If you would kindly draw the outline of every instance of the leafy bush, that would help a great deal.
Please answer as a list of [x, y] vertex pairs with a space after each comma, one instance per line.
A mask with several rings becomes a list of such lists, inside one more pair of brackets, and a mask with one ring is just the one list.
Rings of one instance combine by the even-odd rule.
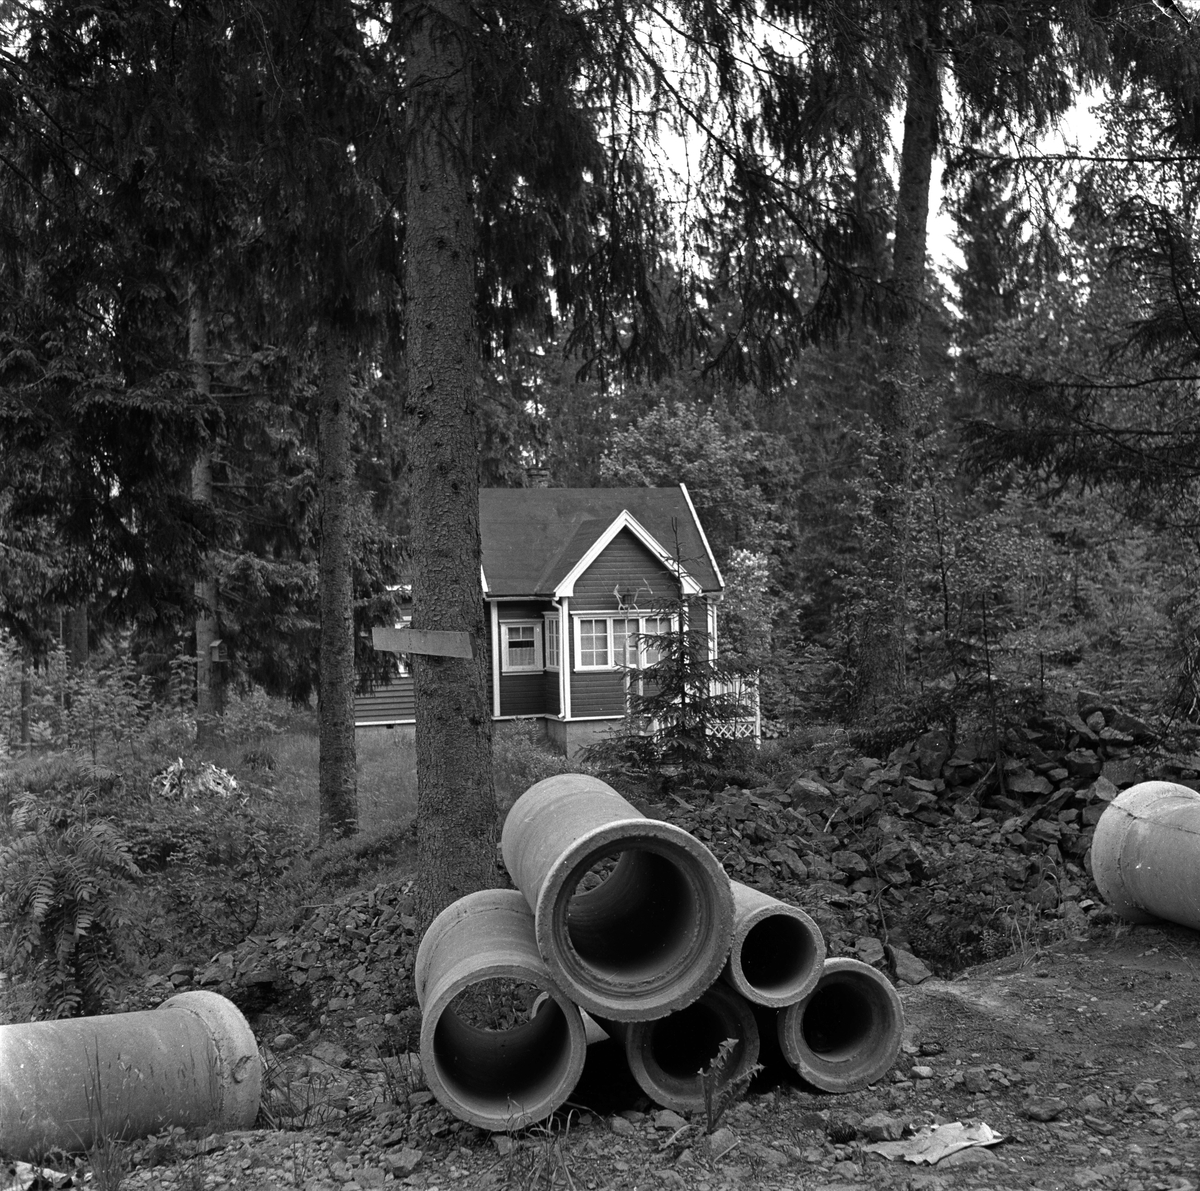
[[0, 924], [6, 937], [5, 958], [17, 972], [29, 972], [34, 978], [42, 1011], [54, 1018], [102, 1012], [111, 993], [111, 971], [118, 957], [118, 938], [127, 921], [118, 908], [121, 894], [140, 873], [127, 843], [113, 822], [91, 816], [99, 792], [95, 785], [77, 784], [73, 790], [63, 789], [68, 770], [60, 764], [52, 775], [54, 793], [27, 789], [13, 800], [7, 823], [12, 836], [0, 848]]
[[516, 720], [495, 725], [493, 744], [494, 778], [498, 805], [505, 810], [531, 786], [548, 777], [563, 773], [590, 772], [594, 771], [585, 761], [568, 761], [566, 756], [553, 750], [545, 739], [538, 720]]

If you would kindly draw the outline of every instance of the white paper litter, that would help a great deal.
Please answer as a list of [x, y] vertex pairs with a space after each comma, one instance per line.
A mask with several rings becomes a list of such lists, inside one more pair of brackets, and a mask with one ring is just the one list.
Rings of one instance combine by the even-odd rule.
[[41, 1179], [42, 1185], [57, 1188], [65, 1187], [72, 1182], [72, 1175], [49, 1168], [39, 1167], [19, 1160], [8, 1165], [0, 1164], [0, 1191], [26, 1191]]
[[947, 1155], [966, 1148], [993, 1145], [1003, 1140], [1003, 1136], [984, 1123], [969, 1126], [957, 1121], [937, 1126], [924, 1126], [911, 1137], [900, 1140], [875, 1143], [863, 1147], [866, 1152], [876, 1153], [890, 1160], [904, 1159], [909, 1162], [935, 1164]]

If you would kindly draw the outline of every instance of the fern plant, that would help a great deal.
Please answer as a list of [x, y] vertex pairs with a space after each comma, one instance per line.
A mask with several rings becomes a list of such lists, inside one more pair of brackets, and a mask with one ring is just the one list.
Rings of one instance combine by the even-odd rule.
[[67, 801], [56, 800], [48, 805], [28, 794], [16, 800], [9, 817], [12, 837], [0, 847], [0, 927], [8, 938], [5, 960], [18, 971], [32, 972], [44, 1011], [55, 1018], [103, 1012], [111, 993], [111, 975], [121, 930], [128, 925], [118, 909], [118, 897], [128, 880], [141, 875], [120, 832], [106, 819], [89, 820], [85, 792]]

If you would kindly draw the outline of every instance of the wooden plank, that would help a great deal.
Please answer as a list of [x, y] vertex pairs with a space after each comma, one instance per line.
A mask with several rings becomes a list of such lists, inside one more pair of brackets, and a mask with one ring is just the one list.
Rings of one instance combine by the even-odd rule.
[[474, 657], [470, 635], [466, 632], [375, 627], [372, 631], [373, 649], [380, 651], [385, 651], [433, 656], [468, 658]]

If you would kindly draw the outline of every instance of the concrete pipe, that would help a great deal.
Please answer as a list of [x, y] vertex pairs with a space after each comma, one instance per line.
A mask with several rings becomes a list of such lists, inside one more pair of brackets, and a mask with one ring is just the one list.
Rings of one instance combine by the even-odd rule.
[[891, 1068], [899, 1051], [904, 1029], [903, 1006], [894, 988], [883, 974], [859, 960], [842, 957], [827, 960], [815, 988], [804, 1000], [777, 1013], [778, 1039], [786, 1061], [809, 1085], [826, 1092], [850, 1092], [876, 1082]]
[[730, 954], [724, 973], [725, 979], [744, 997], [753, 1003], [774, 1008], [783, 1008], [805, 998], [816, 985], [821, 973], [826, 951], [825, 942], [817, 925], [804, 911], [738, 882], [731, 882], [734, 901], [734, 927]]
[[[729, 951], [733, 924], [733, 898], [727, 876], [710, 850], [681, 828], [645, 817], [608, 785], [592, 777], [570, 774], [551, 777], [530, 787], [511, 808], [502, 831], [502, 853], [509, 872], [535, 912], [537, 944], [552, 973], [573, 1000], [599, 1018], [615, 1021], [648, 1020], [665, 1016], [697, 1000], [721, 973]], [[577, 893], [578, 883], [595, 865], [615, 859], [611, 874], [593, 889]]]
[[102, 1139], [132, 1139], [172, 1126], [244, 1129], [252, 1127], [258, 1112], [261, 1087], [261, 1066], [255, 1037], [240, 1011], [228, 999], [207, 990], [174, 995], [155, 1010], [0, 1026], [0, 1151], [31, 1162], [53, 1150], [86, 1151]]
[[1092, 875], [1104, 900], [1121, 918], [1137, 924], [1162, 919], [1200, 930], [1200, 793], [1179, 784], [1154, 781], [1131, 786], [1110, 803], [1097, 822], [1091, 848]]
[[[448, 1110], [464, 1120], [487, 1130], [508, 1131], [545, 1119], [568, 1098], [582, 1071], [588, 1046], [580, 1013], [556, 984], [536, 947], [533, 914], [518, 891], [484, 890], [460, 899], [436, 917], [420, 943], [414, 970], [416, 993], [423, 1012], [420, 1037], [421, 1062], [429, 1089]], [[549, 993], [549, 1002], [530, 1018], [508, 1029], [487, 1029], [464, 1019], [452, 1004], [460, 994], [485, 991], [484, 981], [515, 981]]]
[[602, 1023], [622, 1041], [629, 1069], [642, 1090], [657, 1104], [683, 1113], [704, 1110], [701, 1074], [717, 1055], [721, 1043], [730, 1037], [736, 1041], [730, 1078], [747, 1075], [758, 1060], [760, 1039], [752, 1006], [720, 980], [692, 1004], [661, 1019], [649, 1021]]

